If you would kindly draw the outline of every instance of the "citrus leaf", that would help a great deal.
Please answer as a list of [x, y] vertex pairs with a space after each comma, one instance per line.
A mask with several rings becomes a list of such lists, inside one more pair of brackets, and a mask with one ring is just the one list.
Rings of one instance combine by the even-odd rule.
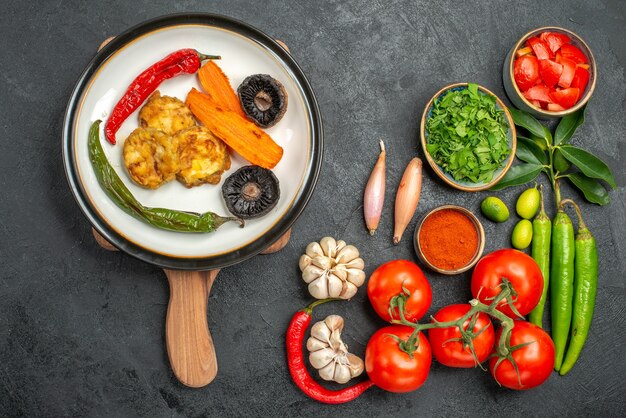
[[516, 154], [517, 158], [523, 161], [528, 163], [545, 165], [548, 164], [548, 157], [544, 151], [531, 139], [521, 136], [517, 136], [517, 145]]
[[601, 160], [592, 154], [582, 149], [569, 145], [565, 145], [560, 147], [561, 152], [565, 158], [580, 169], [586, 176], [606, 181], [613, 189], [617, 188], [614, 178], [608, 166]]
[[538, 121], [534, 117], [527, 113], [513, 108], [509, 108], [509, 112], [510, 112], [514, 121], [515, 125], [522, 127], [529, 131], [532, 134], [538, 137], [546, 139], [548, 138], [549, 131]]
[[571, 183], [575, 186], [582, 192], [587, 201], [600, 205], [605, 205], [609, 203], [609, 196], [607, 190], [596, 180], [590, 178], [581, 173], [572, 173], [565, 176], [571, 181]]
[[543, 169], [543, 165], [535, 164], [525, 163], [512, 166], [506, 174], [497, 184], [490, 188], [492, 190], [500, 190], [507, 187], [519, 185], [527, 183], [535, 179]]
[[555, 133], [555, 145], [564, 144], [568, 143], [578, 127], [584, 122], [585, 118], [585, 112], [586, 106], [584, 106], [577, 111], [562, 118], [557, 127]]

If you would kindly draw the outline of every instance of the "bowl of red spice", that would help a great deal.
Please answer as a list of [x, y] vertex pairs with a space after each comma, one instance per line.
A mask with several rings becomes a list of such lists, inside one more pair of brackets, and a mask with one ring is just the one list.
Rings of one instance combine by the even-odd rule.
[[454, 205], [445, 205], [436, 208], [427, 213], [417, 227], [414, 236], [414, 245], [416, 253], [422, 262], [432, 270], [442, 274], [451, 275], [462, 273], [473, 267], [482, 255], [485, 243], [485, 233], [482, 225], [476, 216], [466, 208]]

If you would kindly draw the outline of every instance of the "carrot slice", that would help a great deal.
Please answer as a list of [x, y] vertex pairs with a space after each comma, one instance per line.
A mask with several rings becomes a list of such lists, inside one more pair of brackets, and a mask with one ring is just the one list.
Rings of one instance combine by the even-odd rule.
[[238, 97], [232, 87], [228, 78], [217, 64], [209, 59], [199, 70], [198, 73], [199, 81], [206, 93], [212, 101], [245, 118], [247, 118], [242, 108]]
[[201, 122], [216, 136], [222, 140], [234, 150], [251, 163], [267, 169], [273, 168], [281, 160], [283, 153], [283, 148], [276, 144], [267, 133], [250, 121], [222, 105], [215, 102], [207, 95], [192, 88], [187, 97], [186, 102], [196, 118]]

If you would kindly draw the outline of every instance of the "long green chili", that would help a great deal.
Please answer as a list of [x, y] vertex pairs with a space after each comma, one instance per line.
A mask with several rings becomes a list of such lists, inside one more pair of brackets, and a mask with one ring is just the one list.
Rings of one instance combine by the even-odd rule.
[[179, 232], [207, 233], [212, 232], [228, 221], [236, 221], [243, 227], [244, 221], [235, 217], [222, 217], [211, 212], [206, 212], [202, 214], [161, 208], [149, 208], [144, 206], [135, 198], [122, 181], [108, 161], [100, 142], [99, 131], [101, 120], [96, 120], [90, 128], [88, 146], [90, 159], [99, 184], [112, 201], [126, 213], [157, 228]]

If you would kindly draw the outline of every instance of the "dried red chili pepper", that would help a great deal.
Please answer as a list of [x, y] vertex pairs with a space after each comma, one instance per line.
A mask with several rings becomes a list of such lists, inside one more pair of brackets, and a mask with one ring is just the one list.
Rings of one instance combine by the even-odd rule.
[[105, 135], [108, 141], [112, 144], [116, 143], [115, 135], [117, 131], [126, 118], [135, 111], [162, 82], [183, 73], [192, 74], [196, 72], [200, 67], [202, 61], [209, 59], [220, 59], [220, 56], [202, 54], [193, 49], [182, 49], [172, 53], [163, 59], [148, 68], [135, 78], [113, 110], [105, 125]]
[[312, 318], [311, 316], [312, 310], [315, 306], [333, 299], [325, 299], [314, 302], [305, 308], [295, 313], [288, 327], [286, 336], [287, 356], [288, 364], [290, 373], [295, 384], [308, 396], [320, 402], [330, 404], [339, 404], [348, 402], [354, 400], [373, 385], [372, 381], [368, 380], [343, 389], [334, 391], [326, 389], [315, 381], [308, 372], [304, 361], [303, 346], [304, 337]]

